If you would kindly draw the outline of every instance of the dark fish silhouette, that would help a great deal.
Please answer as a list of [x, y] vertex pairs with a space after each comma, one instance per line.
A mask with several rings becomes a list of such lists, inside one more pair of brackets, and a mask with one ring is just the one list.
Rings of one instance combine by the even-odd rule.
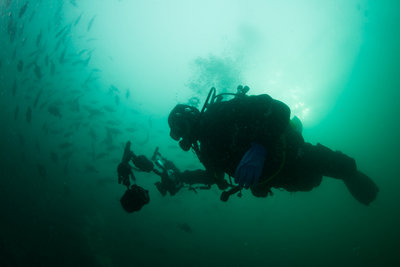
[[48, 112], [52, 115], [58, 117], [60, 120], [62, 117], [62, 115], [59, 108], [56, 106], [54, 105], [52, 105], [48, 107]]
[[16, 95], [17, 87], [17, 83], [15, 79], [13, 84], [12, 91], [12, 96], [15, 96]]
[[177, 223], [177, 225], [178, 229], [179, 229], [187, 233], [193, 233], [193, 231], [189, 224], [187, 223]]
[[99, 173], [99, 171], [92, 165], [87, 163], [86, 165], [85, 163], [85, 172], [94, 173]]
[[42, 35], [42, 30], [40, 30], [40, 32], [37, 37], [36, 42], [36, 46], [39, 46], [41, 41]]
[[19, 60], [17, 66], [17, 70], [20, 72], [22, 72], [23, 68], [23, 61], [21, 60]]
[[21, 18], [25, 13], [28, 6], [28, 1], [26, 2], [25, 3], [20, 9], [19, 14], [19, 18]]
[[109, 92], [109, 94], [113, 94], [114, 93], [119, 94], [120, 92], [120, 91], [116, 86], [112, 85], [110, 85]]
[[69, 142], [65, 142], [59, 145], [60, 150], [61, 149], [63, 149], [70, 148], [73, 144]]
[[64, 62], [66, 51], [67, 47], [66, 46], [60, 56], [59, 60], [60, 64], [63, 64]]
[[125, 95], [126, 99], [128, 99], [130, 95], [130, 91], [128, 88]]
[[14, 60], [15, 60], [17, 52], [17, 47], [15, 47], [13, 51], [12, 58]]
[[51, 152], [51, 157], [52, 161], [56, 164], [58, 163], [58, 154], [54, 152]]
[[33, 107], [36, 108], [36, 107], [38, 103], [43, 90], [44, 89], [41, 89], [36, 96], [35, 99]]
[[31, 122], [32, 114], [31, 106], [30, 108], [29, 106], [26, 112], [26, 122], [29, 123]]
[[9, 11], [8, 16], [9, 16], [7, 32], [8, 32], [10, 39], [10, 41], [12, 44], [15, 38], [16, 32], [16, 23], [14, 23], [12, 13], [10, 12]]
[[91, 19], [88, 24], [87, 31], [89, 32], [91, 29], [94, 21], [96, 17], [96, 15], [94, 15]]
[[93, 141], [97, 141], [97, 136], [93, 129], [91, 128], [90, 127], [89, 134], [89, 135]]
[[40, 177], [45, 178], [46, 178], [47, 174], [47, 170], [45, 166], [41, 164], [38, 163], [37, 166], [38, 173]]
[[83, 14], [83, 12], [82, 12], [75, 21], [74, 24], [75, 27], [80, 21]]
[[69, 173], [69, 159], [65, 162], [63, 170], [64, 175], [68, 175]]
[[75, 7], [77, 7], [77, 4], [75, 0], [70, 0], [69, 2]]
[[50, 64], [50, 72], [51, 76], [54, 76], [55, 72], [55, 65], [51, 59]]
[[57, 32], [55, 37], [57, 38], [65, 32], [67, 33], [70, 29], [71, 28], [71, 24], [67, 24], [69, 25], [64, 26], [62, 29]]
[[40, 81], [42, 77], [42, 75], [41, 71], [39, 67], [35, 62], [34, 67], [34, 72], [36, 76]]
[[108, 154], [109, 156], [109, 154], [105, 152], [100, 152], [102, 153], [97, 154], [95, 158], [97, 159], [101, 159], [107, 156]]
[[19, 107], [18, 106], [15, 108], [14, 115], [14, 120], [17, 120], [19, 111]]

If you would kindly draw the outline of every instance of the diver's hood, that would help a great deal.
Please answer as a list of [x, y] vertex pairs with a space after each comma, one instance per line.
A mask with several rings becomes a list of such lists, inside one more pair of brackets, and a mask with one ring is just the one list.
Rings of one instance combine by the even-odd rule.
[[[183, 139], [191, 139], [192, 129], [198, 118], [200, 114], [199, 110], [192, 106], [182, 104], [178, 104], [171, 112], [168, 118], [168, 122], [170, 129], [170, 135], [174, 140], [178, 141], [182, 138]], [[186, 144], [185, 147], [186, 149]]]

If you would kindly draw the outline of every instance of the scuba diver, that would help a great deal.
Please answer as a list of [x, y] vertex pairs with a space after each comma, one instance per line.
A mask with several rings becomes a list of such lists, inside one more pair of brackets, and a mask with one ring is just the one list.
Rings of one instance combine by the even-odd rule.
[[[120, 201], [123, 208], [128, 212], [140, 211], [139, 210], [150, 201], [148, 190], [146, 190], [136, 184], [136, 179], [133, 172], [133, 168], [129, 163], [131, 160], [137, 170], [145, 172], [153, 172], [159, 176], [162, 179], [154, 184], [162, 196], [164, 196], [168, 193], [172, 196], [179, 192], [181, 188], [186, 187], [197, 194], [197, 189], [210, 189], [213, 184], [215, 183], [214, 180], [208, 171], [199, 169], [195, 170], [188, 170], [181, 172], [172, 161], [169, 160], [162, 156], [157, 146], [150, 161], [146, 156], [142, 155], [137, 156], [130, 148], [131, 142], [127, 141], [121, 163], [118, 166], [118, 183], [126, 186], [127, 190]], [[131, 187], [130, 180], [131, 180], [135, 183]], [[224, 189], [229, 186], [226, 182]]]
[[[296, 116], [290, 121], [290, 108], [282, 102], [274, 99], [267, 94], [255, 95], [247, 95], [249, 87], [238, 86], [236, 94], [226, 93], [216, 95], [216, 88], [211, 89], [201, 111], [193, 106], [181, 104], [176, 105], [169, 114], [168, 121], [170, 128], [170, 136], [179, 143], [180, 147], [185, 151], [193, 150], [212, 177], [217, 185], [225, 183], [225, 173], [232, 177], [238, 185], [222, 193], [221, 200], [226, 201], [230, 195], [239, 191], [243, 188], [250, 189], [253, 195], [257, 197], [265, 197], [272, 193], [271, 188], [284, 189], [291, 192], [300, 191], [309, 191], [320, 184], [323, 176], [326, 176], [342, 180], [353, 197], [363, 204], [368, 205], [375, 199], [379, 190], [377, 186], [369, 177], [358, 170], [354, 159], [338, 151], [334, 151], [320, 144], [314, 145], [304, 141], [302, 134], [302, 124]], [[232, 100], [224, 100], [225, 95], [233, 95]]]

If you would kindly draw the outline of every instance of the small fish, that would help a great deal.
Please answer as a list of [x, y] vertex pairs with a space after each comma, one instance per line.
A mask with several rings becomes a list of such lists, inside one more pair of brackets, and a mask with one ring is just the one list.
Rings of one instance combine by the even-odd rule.
[[52, 161], [56, 164], [58, 163], [58, 154], [54, 153], [56, 152], [51, 152], [51, 157]]
[[18, 137], [19, 141], [21, 146], [24, 146], [25, 145], [25, 141], [24, 136], [20, 133], [19, 132]]
[[23, 34], [25, 25], [25, 22], [22, 22], [24, 23], [20, 26], [19, 27], [18, 35], [21, 36]]
[[47, 170], [45, 166], [43, 164], [39, 164], [38, 162], [37, 167], [37, 168], [39, 176], [43, 177], [41, 178], [46, 178], [47, 174]]
[[80, 56], [84, 53], [88, 51], [88, 49], [81, 49], [83, 50], [79, 51], [78, 56]]
[[23, 68], [23, 61], [21, 60], [19, 60], [17, 66], [17, 68], [18, 72], [22, 72]]
[[59, 60], [60, 64], [63, 64], [64, 62], [66, 51], [67, 47], [66, 46], [60, 56]]
[[77, 7], [77, 5], [76, 0], [70, 0], [69, 2], [75, 7]]
[[58, 146], [61, 150], [62, 149], [70, 148], [73, 144], [69, 142], [65, 142], [61, 144]]
[[126, 127], [126, 131], [131, 132], [132, 133], [137, 131], [138, 129], [131, 127], [127, 128]]
[[40, 144], [38, 140], [36, 140], [35, 145], [36, 151], [39, 152], [40, 152], [41, 148], [40, 149]]
[[63, 28], [56, 33], [55, 37], [57, 38], [65, 32], [68, 32], [67, 28], [68, 30], [71, 26], [70, 24], [63, 27]]
[[80, 21], [83, 14], [83, 12], [82, 12], [75, 21], [74, 24], [75, 27]]
[[15, 108], [14, 115], [14, 120], [17, 120], [19, 111], [19, 107], [18, 106]]
[[62, 117], [62, 115], [59, 108], [57, 107], [59, 106], [52, 105], [48, 107], [48, 112], [52, 115], [58, 117], [60, 120]]
[[12, 44], [15, 38], [16, 32], [16, 23], [14, 23], [13, 17], [11, 12], [9, 12], [8, 15], [9, 16], [8, 25], [7, 31], [10, 37], [10, 41]]
[[85, 172], [95, 173], [99, 173], [99, 171], [92, 165], [87, 163], [86, 165], [85, 163]]
[[39, 46], [41, 41], [42, 35], [42, 30], [40, 30], [40, 32], [37, 37], [36, 42], [36, 46]]
[[109, 112], [112, 113], [110, 112], [115, 112], [116, 111], [113, 107], [109, 106], [104, 106], [104, 109]]
[[125, 95], [126, 99], [128, 99], [130, 95], [130, 91], [128, 88]]
[[14, 60], [15, 60], [17, 52], [17, 47], [15, 47], [13, 51], [12, 58]]
[[[71, 194], [71, 189], [69, 185], [65, 182], [63, 184], [63, 196], [65, 197], [69, 197]], [[67, 172], [69, 171], [65, 172], [65, 168], [66, 164], [64, 167], [64, 174], [66, 175], [69, 173]]]
[[97, 141], [97, 136], [93, 129], [91, 128], [90, 127], [89, 135], [93, 141]]
[[116, 86], [112, 85], [110, 85], [109, 92], [109, 94], [113, 94], [114, 93], [119, 94], [120, 92], [120, 91]]
[[73, 150], [69, 150], [71, 151], [68, 151], [62, 155], [62, 159], [65, 160], [69, 160], [70, 158], [73, 154], [74, 153]]
[[97, 159], [101, 159], [107, 156], [109, 154], [107, 153], [104, 152], [97, 154], [95, 158]]
[[106, 186], [108, 183], [108, 185], [110, 184], [114, 184], [115, 182], [115, 180], [110, 178], [99, 178], [97, 181], [97, 185], [100, 186]]
[[54, 76], [55, 72], [55, 65], [51, 59], [50, 64], [50, 72], [51, 76]]
[[89, 32], [91, 29], [94, 21], [96, 17], [96, 15], [94, 15], [91, 19], [88, 24], [87, 31]]
[[122, 134], [123, 132], [117, 128], [109, 127], [105, 127], [107, 132], [107, 134], [114, 135], [118, 134]]
[[73, 135], [74, 132], [66, 132], [64, 135], [65, 138], [68, 138]]
[[28, 1], [26, 2], [25, 3], [20, 9], [19, 14], [19, 18], [21, 18], [25, 13], [28, 6]]
[[177, 225], [178, 229], [179, 229], [187, 233], [193, 233], [193, 231], [189, 224], [187, 223], [177, 223]]
[[106, 150], [110, 152], [117, 150], [121, 149], [120, 148], [119, 146], [114, 145], [110, 145], [108, 146], [107, 146]]
[[47, 135], [49, 131], [49, 128], [46, 122], [42, 125], [42, 131]]
[[69, 171], [69, 160], [67, 160], [64, 165], [63, 171], [64, 175], [68, 175]]
[[32, 114], [31, 106], [30, 108], [29, 106], [26, 112], [26, 122], [29, 123], [31, 122]]
[[91, 55], [89, 55], [87, 59], [82, 62], [84, 64], [82, 65], [86, 67], [87, 66], [88, 66], [89, 63], [91, 58]]
[[35, 99], [33, 107], [36, 108], [36, 107], [38, 103], [43, 90], [44, 89], [41, 89], [36, 96]]
[[89, 113], [89, 117], [90, 119], [94, 117], [101, 116], [104, 114], [103, 111], [100, 110], [95, 108], [92, 108], [85, 106], [85, 108]]
[[42, 75], [41, 71], [39, 67], [35, 62], [34, 67], [34, 72], [36, 76], [40, 81], [42, 77]]
[[15, 96], [16, 95], [17, 87], [17, 83], [15, 79], [13, 84], [12, 91], [12, 96]]

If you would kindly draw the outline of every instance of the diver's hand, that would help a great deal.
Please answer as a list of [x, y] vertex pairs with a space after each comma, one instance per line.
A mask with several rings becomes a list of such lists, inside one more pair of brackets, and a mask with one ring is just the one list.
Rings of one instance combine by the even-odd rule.
[[117, 170], [118, 174], [118, 183], [121, 184], [121, 183], [129, 188], [130, 184], [130, 181], [129, 179], [131, 176], [134, 181], [135, 179], [135, 178], [131, 168], [129, 164], [121, 163], [118, 166]]
[[132, 161], [136, 167], [142, 171], [146, 172], [150, 172], [153, 170], [154, 166], [152, 162], [145, 156], [144, 155], [140, 155], [138, 156], [134, 156], [132, 157]]
[[265, 148], [261, 145], [253, 142], [251, 148], [246, 152], [238, 166], [235, 172], [235, 182], [239, 184], [239, 186], [247, 188], [257, 184], [261, 175], [265, 159], [266, 153]]

